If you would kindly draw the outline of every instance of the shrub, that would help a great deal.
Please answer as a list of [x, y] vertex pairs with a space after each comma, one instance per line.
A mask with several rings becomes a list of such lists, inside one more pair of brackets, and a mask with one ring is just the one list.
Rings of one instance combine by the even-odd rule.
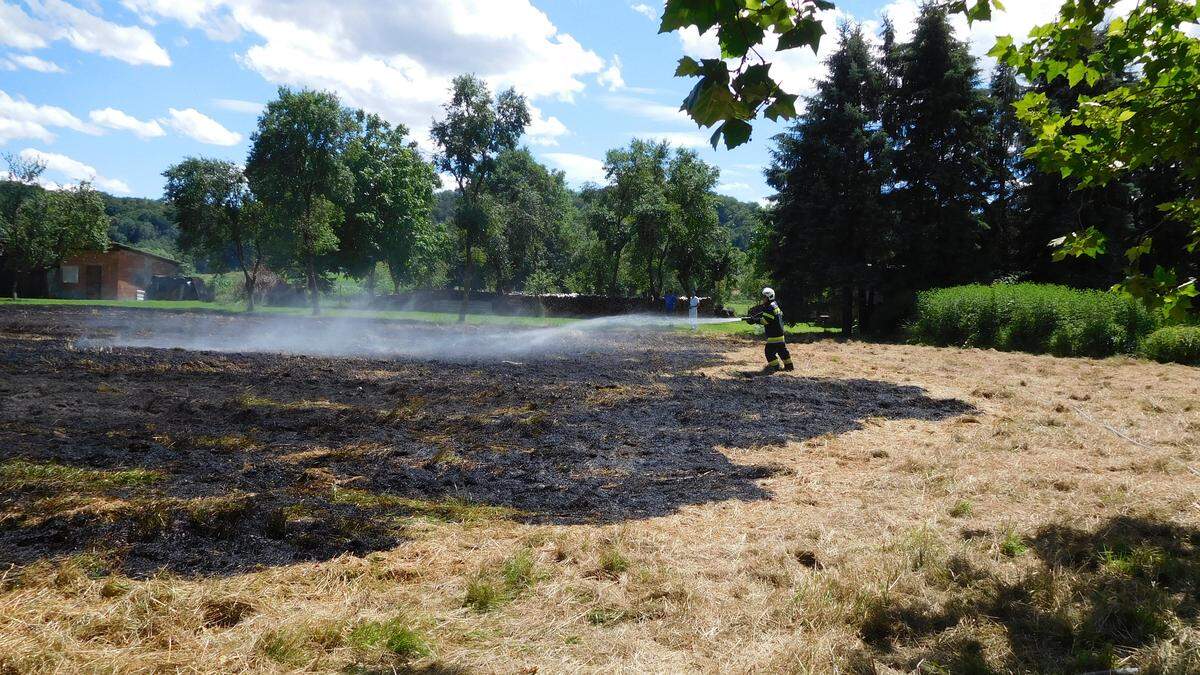
[[914, 320], [909, 326], [909, 334], [914, 341], [930, 345], [992, 348], [1069, 356], [1102, 357], [1120, 353], [1135, 353], [1141, 338], [1154, 329], [1153, 317], [1140, 301], [1110, 292], [1072, 289], [1060, 285], [1018, 284], [971, 285], [925, 291], [918, 295]]
[[1141, 354], [1147, 358], [1161, 362], [1174, 362], [1192, 365], [1200, 365], [1200, 326], [1174, 326], [1162, 328], [1152, 333], [1143, 340], [1141, 347]]

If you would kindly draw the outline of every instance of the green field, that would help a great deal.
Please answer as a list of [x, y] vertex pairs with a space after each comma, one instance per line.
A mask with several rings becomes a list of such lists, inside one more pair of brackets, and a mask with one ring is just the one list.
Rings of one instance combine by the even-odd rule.
[[[232, 304], [195, 301], [119, 301], [113, 300], [3, 299], [0, 303], [0, 307], [25, 305], [34, 306], [40, 305], [114, 307], [144, 310], [163, 310], [226, 313], [245, 313], [245, 307], [243, 303]], [[434, 323], [456, 323], [457, 313], [357, 309], [333, 306], [322, 307], [322, 316], [415, 321]], [[542, 326], [562, 325], [572, 322], [576, 319], [549, 317], [525, 317], [473, 314], [467, 316], [467, 322], [473, 324]], [[309, 316], [312, 311], [307, 307], [284, 307], [260, 306], [255, 309], [255, 314], [274, 315]]]

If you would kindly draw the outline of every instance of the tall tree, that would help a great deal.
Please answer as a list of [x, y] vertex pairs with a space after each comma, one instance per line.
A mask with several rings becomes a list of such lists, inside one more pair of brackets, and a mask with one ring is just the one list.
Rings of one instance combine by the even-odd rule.
[[874, 60], [860, 27], [841, 27], [838, 48], [827, 60], [828, 72], [809, 101], [804, 114], [792, 128], [777, 137], [767, 180], [778, 192], [770, 219], [773, 226], [766, 253], [773, 283], [784, 289], [788, 297], [815, 302], [831, 293], [840, 295], [842, 329], [845, 335], [853, 334], [855, 297], [860, 297], [860, 319], [867, 319], [867, 293], [875, 281], [873, 274], [885, 260], [885, 245], [891, 229], [890, 217], [882, 203], [882, 192], [889, 175], [887, 139], [880, 126], [884, 74]]
[[988, 170], [991, 182], [988, 192], [989, 202], [985, 209], [985, 219], [989, 229], [992, 268], [1007, 273], [1019, 272], [1023, 268], [1015, 253], [1020, 208], [1018, 202], [1019, 190], [1028, 172], [1028, 163], [1023, 156], [1025, 132], [1016, 115], [1014, 104], [1024, 94], [1013, 67], [1001, 63], [996, 66], [989, 81], [989, 91], [992, 104], [992, 122], [993, 130], [988, 151]]
[[474, 75], [460, 75], [453, 80], [451, 99], [444, 106], [444, 116], [432, 125], [431, 134], [439, 149], [434, 165], [454, 178], [459, 196], [454, 222], [461, 234], [464, 258], [463, 292], [459, 315], [459, 322], [465, 321], [476, 266], [475, 249], [480, 242], [487, 226], [487, 214], [481, 200], [495, 166], [497, 156], [504, 151], [514, 148], [531, 119], [525, 99], [513, 89], [502, 91], [494, 100], [486, 84]]
[[966, 44], [956, 39], [945, 10], [939, 4], [923, 4], [911, 41], [898, 48], [899, 87], [888, 92], [893, 119], [886, 120], [893, 142], [894, 181], [888, 190], [899, 220], [901, 246], [897, 256], [903, 263], [903, 271], [892, 283], [911, 290], [967, 282], [977, 276], [976, 262], [985, 233], [982, 214], [990, 181], [987, 152], [991, 144], [990, 108], [985, 89], [978, 88], [978, 70]]
[[653, 280], [657, 261], [665, 260], [665, 241], [662, 235], [673, 215], [666, 201], [665, 191], [666, 175], [670, 149], [667, 143], [634, 139], [628, 147], [607, 151], [604, 167], [608, 185], [604, 196], [605, 208], [596, 214], [605, 218], [592, 220], [593, 226], [598, 226], [597, 235], [603, 244], [608, 271], [607, 293], [616, 295], [622, 255], [627, 245], [632, 244], [634, 258], [646, 272], [645, 282], [654, 295]]
[[373, 293], [377, 263], [386, 262], [393, 278], [402, 278], [411, 261], [418, 232], [429, 223], [434, 203], [433, 189], [441, 183], [432, 166], [422, 159], [414, 143], [406, 140], [407, 128], [402, 125], [393, 126], [378, 116], [359, 111], [354, 114], [358, 129], [347, 147], [345, 161], [354, 178], [353, 202], [345, 208], [345, 219], [338, 231], [339, 247], [338, 255], [342, 268], [357, 277], [367, 276], [369, 289]]
[[166, 170], [162, 175], [166, 178], [165, 199], [175, 208], [180, 233], [178, 243], [181, 250], [219, 270], [223, 268], [230, 246], [243, 278], [248, 311], [253, 311], [257, 280], [266, 255], [266, 242], [270, 234], [265, 208], [254, 200], [243, 172], [237, 164], [223, 160], [203, 158], [188, 158]]
[[485, 244], [488, 265], [496, 292], [501, 293], [524, 288], [527, 280], [539, 271], [560, 282], [566, 271], [562, 266], [570, 260], [569, 251], [565, 250], [572, 242], [575, 209], [562, 172], [551, 172], [537, 162], [526, 149], [505, 151], [498, 157], [495, 171], [485, 196], [489, 223]]
[[718, 218], [718, 198], [713, 192], [719, 177], [719, 170], [700, 159], [694, 151], [680, 148], [669, 163], [667, 181], [668, 200], [677, 208], [678, 223], [668, 246], [669, 262], [684, 292], [696, 291], [703, 284], [706, 290], [715, 290], [719, 283], [730, 271], [730, 230]]
[[338, 242], [332, 226], [340, 219], [337, 214], [338, 206], [352, 203], [353, 177], [343, 158], [356, 127], [353, 113], [343, 107], [335, 94], [309, 90], [293, 91], [283, 86], [259, 118], [246, 168], [250, 186], [256, 196], [281, 217], [290, 241], [286, 249], [294, 255], [304, 270], [314, 316], [320, 312], [317, 257], [335, 250]]
[[12, 297], [17, 298], [19, 278], [22, 274], [54, 266], [73, 254], [87, 250], [106, 250], [108, 242], [107, 232], [109, 221], [105, 214], [103, 198], [88, 183], [84, 182], [74, 187], [61, 190], [48, 191], [39, 189], [23, 201], [13, 219], [5, 229], [4, 260], [13, 274]]

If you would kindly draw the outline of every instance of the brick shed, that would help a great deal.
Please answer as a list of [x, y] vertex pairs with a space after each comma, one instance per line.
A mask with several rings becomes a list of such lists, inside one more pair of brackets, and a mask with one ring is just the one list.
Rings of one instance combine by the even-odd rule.
[[139, 291], [145, 291], [150, 287], [151, 279], [155, 275], [173, 276], [181, 274], [181, 262], [169, 258], [118, 243], [110, 243], [108, 251], [85, 252], [66, 259], [60, 266], [47, 271], [47, 284], [50, 297], [80, 299], [137, 300]]

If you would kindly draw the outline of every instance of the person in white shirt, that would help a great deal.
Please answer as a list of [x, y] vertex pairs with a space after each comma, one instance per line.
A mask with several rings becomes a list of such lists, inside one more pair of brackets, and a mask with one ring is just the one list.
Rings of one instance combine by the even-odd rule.
[[689, 317], [691, 328], [694, 332], [698, 327], [698, 308], [700, 301], [693, 288], [688, 301], [689, 305]]

